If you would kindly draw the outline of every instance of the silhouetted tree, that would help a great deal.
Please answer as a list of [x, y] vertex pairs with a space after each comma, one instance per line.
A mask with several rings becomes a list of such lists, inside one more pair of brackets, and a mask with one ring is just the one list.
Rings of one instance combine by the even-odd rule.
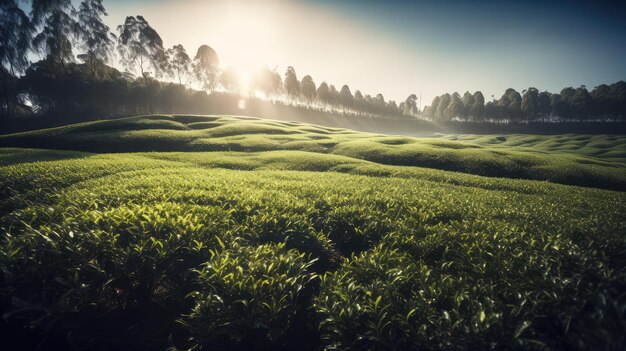
[[558, 110], [554, 110], [558, 115], [566, 119], [572, 119], [573, 117], [572, 103], [572, 99], [577, 90], [571, 87], [566, 87], [561, 90], [560, 94], [560, 100], [558, 106]]
[[340, 91], [339, 95], [340, 99], [340, 104], [345, 108], [352, 108], [354, 105], [354, 98], [352, 94], [348, 85], [343, 85], [343, 86]]
[[606, 84], [602, 84], [594, 88], [594, 89], [591, 93], [592, 98], [594, 102], [593, 109], [593, 114], [597, 116], [606, 116], [610, 114], [614, 106], [611, 92], [611, 88]]
[[524, 93], [520, 107], [523, 114], [527, 119], [531, 120], [536, 118], [538, 114], [539, 110], [539, 93], [538, 89], [533, 87], [529, 87]]
[[302, 78], [301, 85], [301, 87], [302, 95], [308, 103], [312, 102], [316, 95], [316, 86], [311, 76], [307, 75]]
[[297, 77], [294, 67], [289, 66], [285, 73], [284, 83], [285, 91], [289, 97], [293, 99], [299, 97], [300, 93], [300, 84]]
[[611, 110], [613, 115], [618, 119], [622, 121], [626, 121], [626, 82], [620, 81], [615, 83], [610, 86], [612, 99], [614, 101], [614, 105]]
[[555, 114], [559, 116], [564, 116], [567, 110], [567, 103], [563, 101], [560, 94], [552, 94], [550, 97], [550, 101], [551, 109], [554, 113]]
[[544, 117], [551, 114], [551, 106], [550, 101], [551, 95], [549, 92], [545, 91], [540, 93], [539, 93], [537, 97], [537, 111], [539, 115]]
[[485, 111], [484, 111], [486, 119], [493, 121], [498, 119], [502, 119], [502, 114], [503, 108], [502, 108], [494, 101], [488, 101], [485, 105]]
[[584, 85], [578, 88], [577, 88], [574, 94], [571, 98], [570, 103], [572, 113], [574, 118], [583, 118], [588, 117], [592, 110], [592, 106], [593, 100], [591, 96]]
[[364, 105], [364, 110], [371, 114], [374, 109], [374, 100], [369, 94], [365, 94], [363, 99]]
[[560, 94], [563, 101], [569, 102], [576, 92], [576, 91], [574, 88], [570, 87], [566, 87], [561, 90]]
[[405, 100], [403, 106], [402, 113], [408, 115], [416, 115], [418, 111], [417, 104], [417, 96], [414, 94], [410, 94]]
[[444, 111], [444, 117], [446, 120], [450, 120], [456, 117], [459, 117], [463, 112], [463, 103], [460, 96], [456, 91], [455, 93], [451, 95], [450, 102], [447, 107]]
[[375, 104], [378, 111], [383, 111], [386, 105], [385, 99], [382, 93], [378, 93], [374, 99], [374, 104]]
[[398, 106], [395, 100], [390, 100], [387, 102], [386, 109], [386, 114], [391, 115], [398, 115], [400, 112], [398, 108]]
[[512, 120], [518, 119], [521, 115], [521, 106], [522, 98], [520, 94], [515, 89], [509, 88], [505, 92], [502, 96], [498, 101], [498, 104], [502, 109], [505, 115], [502, 117], [507, 117]]
[[143, 78], [146, 85], [148, 85], [149, 69], [153, 69], [155, 77], [159, 77], [167, 65], [167, 58], [163, 46], [163, 41], [159, 35], [142, 16], [127, 16], [124, 25], [118, 26], [119, 35], [118, 40], [118, 49], [125, 67], [132, 71], [139, 70]]
[[485, 111], [485, 100], [483, 95], [481, 91], [476, 91], [473, 95], [473, 103], [469, 110], [469, 115], [475, 120], [482, 121], [484, 117]]
[[317, 92], [316, 92], [318, 100], [322, 102], [322, 103], [329, 104], [331, 103], [331, 99], [329, 87], [327, 83], [326, 82], [322, 82], [317, 89]]
[[252, 90], [259, 90], [265, 94], [268, 98], [272, 97], [276, 97], [282, 93], [283, 85], [282, 79], [279, 73], [275, 69], [271, 70], [265, 67], [258, 72], [255, 76], [252, 83]]
[[30, 21], [28, 17], [15, 1], [9, 0], [2, 0], [0, 3], [0, 65], [4, 66], [9, 72], [14, 75], [25, 71], [29, 64], [27, 54], [31, 46], [33, 31]]
[[445, 112], [450, 103], [451, 99], [451, 95], [447, 93], [440, 97], [438, 105], [436, 110], [436, 114], [435, 118], [440, 120], [444, 120], [445, 118]]
[[329, 90], [330, 104], [334, 106], [335, 106], [339, 105], [340, 101], [340, 95], [336, 88], [332, 83], [330, 86], [329, 84]]
[[112, 53], [114, 45], [114, 41], [111, 35], [109, 27], [102, 21], [102, 16], [107, 16], [106, 10], [102, 3], [102, 0], [83, 0], [80, 5], [78, 13], [78, 35], [81, 40], [81, 45], [85, 52], [77, 57], [87, 64], [91, 73], [92, 77], [96, 76], [98, 70], [103, 68], [104, 64], [108, 62]]
[[196, 78], [200, 83], [203, 89], [212, 92], [217, 88], [219, 73], [219, 59], [214, 49], [207, 45], [203, 45], [199, 47], [193, 62], [193, 70], [196, 76]]
[[28, 17], [15, 1], [9, 0], [4, 0], [0, 2], [0, 77], [2, 93], [2, 101], [4, 105], [2, 112], [8, 115], [12, 114], [11, 104], [15, 105], [16, 91], [17, 75], [25, 71], [29, 64], [27, 53], [30, 47], [33, 32], [30, 21]]
[[183, 45], [179, 44], [174, 46], [170, 49], [168, 49], [166, 53], [168, 57], [170, 70], [173, 76], [178, 80], [179, 84], [183, 85], [183, 79], [187, 80], [190, 73], [191, 65], [191, 59], [187, 53]]
[[356, 90], [354, 94], [354, 104], [356, 108], [357, 109], [362, 111], [363, 109], [364, 111], [364, 99], [363, 95], [360, 90]]
[[463, 109], [461, 115], [465, 119], [469, 118], [471, 109], [474, 103], [474, 96], [468, 91], [466, 91], [463, 96], [462, 99]]
[[591, 93], [593, 101], [593, 114], [600, 118], [604, 119], [611, 118], [617, 120], [624, 120], [626, 117], [626, 82], [620, 81], [609, 86], [604, 84], [597, 86]]
[[33, 40], [33, 45], [39, 52], [44, 53], [49, 61], [60, 68], [64, 68], [66, 63], [73, 61], [73, 53], [71, 40], [71, 36], [76, 35], [78, 26], [76, 21], [71, 15], [74, 9], [70, 0], [33, 0], [31, 14], [33, 23], [37, 28], [41, 28]]
[[354, 94], [354, 98], [356, 101], [360, 101], [363, 100], [363, 95], [361, 91], [360, 90], [356, 90]]
[[439, 96], [435, 96], [432, 101], [431, 105], [426, 107], [424, 112], [424, 116], [431, 119], [436, 119], [438, 115], [438, 107], [440, 103], [440, 98]]

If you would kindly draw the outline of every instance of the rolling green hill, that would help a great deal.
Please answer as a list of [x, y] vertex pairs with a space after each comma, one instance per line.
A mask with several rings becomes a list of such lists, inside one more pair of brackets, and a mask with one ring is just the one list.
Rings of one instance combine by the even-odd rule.
[[0, 334], [7, 345], [45, 349], [191, 349], [332, 350], [537, 349], [623, 349], [626, 342], [626, 193], [622, 191], [626, 180], [621, 137], [436, 135], [424, 139], [378, 135], [299, 124], [214, 116], [144, 116], [120, 120], [96, 122], [0, 137], [0, 303], [5, 325]]
[[550, 136], [535, 136], [513, 135], [509, 136], [435, 135], [429, 138], [418, 138], [398, 136], [388, 136], [323, 127], [295, 122], [283, 122], [263, 120], [248, 117], [212, 116], [154, 115], [85, 123], [50, 129], [0, 136], [0, 147], [27, 147], [105, 153], [161, 151], [225, 151], [258, 152], [285, 150], [300, 151], [331, 155], [339, 155], [386, 165], [425, 167], [487, 176], [543, 180], [559, 183], [622, 190], [626, 189], [626, 136], [580, 136], [572, 135]]

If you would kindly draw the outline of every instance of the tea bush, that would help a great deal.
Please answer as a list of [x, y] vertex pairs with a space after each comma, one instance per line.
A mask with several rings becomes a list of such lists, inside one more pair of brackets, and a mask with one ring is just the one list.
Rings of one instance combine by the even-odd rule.
[[309, 288], [316, 275], [309, 272], [309, 268], [312, 263], [306, 259], [305, 255], [293, 250], [286, 250], [283, 244], [270, 245], [266, 244], [255, 248], [237, 245], [226, 251], [213, 251], [213, 257], [197, 271], [200, 290], [189, 293], [195, 299], [195, 305], [190, 313], [183, 318], [184, 325], [188, 326], [197, 347], [211, 349], [222, 348], [229, 344], [240, 344], [258, 347], [262, 345], [269, 347], [280, 340], [289, 331], [296, 313], [307, 307], [306, 302], [302, 303], [304, 290]]
[[[626, 193], [528, 180], [486, 177], [417, 167], [391, 166], [338, 155], [297, 151], [239, 152], [182, 152], [95, 154], [46, 150], [6, 149], [0, 153], [0, 308], [3, 317], [0, 334], [7, 349], [146, 350], [178, 349], [371, 350], [463, 349], [622, 350], [626, 347]], [[353, 138], [370, 138], [386, 147], [407, 147], [418, 142], [410, 138], [358, 135]], [[315, 133], [333, 138], [352, 138], [352, 132], [301, 127], [301, 133]], [[442, 138], [436, 148], [464, 151]], [[132, 123], [123, 127], [134, 132], [153, 132]], [[254, 131], [275, 133], [280, 124]], [[229, 126], [219, 133], [242, 132]], [[518, 137], [507, 138], [505, 143], [520, 142]], [[187, 133], [173, 123], [174, 132]], [[482, 148], [466, 147], [479, 155]]]
[[[557, 136], [521, 135], [507, 136], [505, 141], [499, 140], [502, 136], [453, 135], [433, 135], [428, 138], [420, 138], [389, 136], [305, 124], [265, 120], [246, 117], [220, 116], [150, 115], [83, 123], [37, 131], [32, 131], [0, 136], [0, 147], [21, 147], [100, 152], [122, 152], [223, 151], [256, 152], [289, 150], [336, 155], [388, 165], [426, 167], [496, 177], [545, 180], [559, 183], [626, 191], [626, 155], [623, 151], [626, 137], [614, 135], [561, 135]], [[307, 170], [315, 170], [306, 162], [292, 162], [285, 158], [282, 166], [303, 167]], [[56, 157], [49, 152], [48, 157]], [[0, 164], [4, 157], [0, 154]]]

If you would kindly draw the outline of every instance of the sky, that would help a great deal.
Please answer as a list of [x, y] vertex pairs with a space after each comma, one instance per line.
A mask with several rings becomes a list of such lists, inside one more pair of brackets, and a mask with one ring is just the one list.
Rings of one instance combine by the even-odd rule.
[[223, 66], [232, 66], [244, 75], [264, 65], [284, 73], [286, 66], [294, 66], [299, 78], [309, 73], [317, 84], [326, 81], [340, 88], [344, 84], [372, 95], [382, 93], [387, 99], [404, 100], [411, 92], [422, 96], [422, 106], [430, 104], [434, 96], [449, 92], [482, 91], [488, 101], [493, 94], [497, 99], [509, 87], [520, 91], [529, 87], [556, 92], [567, 86], [585, 85], [590, 89], [602, 83], [612, 83], [626, 78], [626, 5], [604, 1], [427, 1], [307, 0], [103, 0], [110, 15], [104, 20], [113, 30], [129, 15], [143, 15], [159, 33], [168, 47], [181, 43], [193, 56], [200, 45], [206, 44], [215, 49]]

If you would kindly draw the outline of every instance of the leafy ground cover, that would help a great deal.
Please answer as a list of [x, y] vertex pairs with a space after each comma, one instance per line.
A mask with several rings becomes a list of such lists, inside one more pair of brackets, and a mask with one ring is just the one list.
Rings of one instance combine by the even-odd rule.
[[338, 155], [390, 165], [425, 167], [487, 176], [543, 180], [566, 184], [589, 186], [626, 191], [626, 137], [613, 135], [594, 136], [576, 135], [545, 136], [527, 135], [492, 136], [462, 135], [433, 135], [429, 138], [389, 136], [316, 126], [297, 122], [283, 122], [263, 120], [248, 117], [214, 116], [152, 115], [85, 123], [37, 131], [0, 136], [0, 147], [20, 147], [97, 152], [196, 151], [231, 151], [250, 152], [292, 150]]
[[[197, 350], [300, 349], [354, 350], [485, 349], [624, 349], [626, 337], [626, 192], [532, 180], [489, 177], [367, 160], [340, 149], [356, 142], [449, 150], [450, 155], [472, 149], [478, 160], [490, 160], [492, 150], [535, 157], [593, 160], [614, 171], [614, 180], [623, 182], [621, 161], [587, 154], [572, 155], [531, 145], [526, 152], [513, 147], [482, 145], [485, 140], [449, 141], [442, 135], [425, 140], [375, 135], [301, 125], [215, 117], [199, 122], [200, 117], [152, 117], [79, 125], [0, 138], [2, 145], [37, 143], [52, 149], [3, 148], [0, 154], [0, 305], [4, 324], [0, 331], [7, 349], [193, 349]], [[233, 148], [232, 140], [263, 146], [274, 137], [295, 139], [278, 143], [328, 141], [338, 142], [323, 153], [315, 151]], [[213, 145], [223, 142], [235, 150], [191, 151], [200, 142]], [[162, 151], [167, 145], [173, 152], [146, 152], [143, 141]], [[191, 129], [193, 123], [212, 123], [209, 129]], [[89, 153], [98, 146], [116, 153]], [[596, 164], [582, 163], [578, 166], [593, 172]], [[102, 138], [89, 144], [87, 132]], [[84, 137], [84, 144], [69, 143]], [[70, 144], [74, 151], [59, 151]]]

